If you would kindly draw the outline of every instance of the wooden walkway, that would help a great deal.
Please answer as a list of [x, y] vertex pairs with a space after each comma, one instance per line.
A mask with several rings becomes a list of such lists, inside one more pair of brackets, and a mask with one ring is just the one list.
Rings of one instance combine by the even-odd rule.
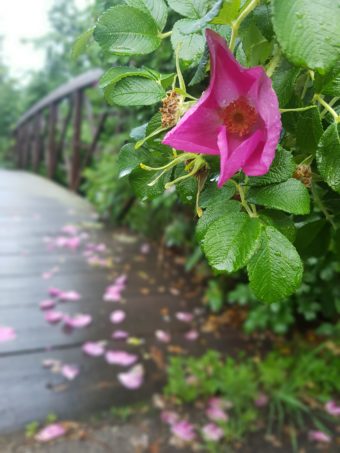
[[[164, 364], [167, 352], [194, 353], [197, 348], [205, 350], [207, 338], [200, 337], [198, 341], [184, 341], [186, 331], [198, 327], [204, 318], [199, 313], [200, 288], [169, 258], [160, 262], [158, 254], [153, 249], [148, 255], [140, 252], [142, 242], [136, 237], [119, 232], [88, 230], [92, 236], [87, 241], [105, 242], [109, 248], [113, 267], [108, 269], [90, 267], [83, 256], [83, 247], [76, 251], [61, 249], [49, 250], [43, 238], [60, 236], [61, 228], [67, 224], [94, 224], [94, 212], [84, 200], [51, 182], [26, 172], [0, 170], [0, 325], [14, 327], [17, 336], [14, 341], [0, 343], [0, 433], [13, 431], [34, 420], [42, 420], [51, 412], [62, 418], [76, 418], [117, 405], [124, 405], [146, 399], [159, 389], [164, 379]], [[137, 354], [146, 371], [144, 385], [137, 391], [125, 390], [118, 381], [116, 373], [126, 371], [120, 367], [107, 364], [104, 359], [85, 356], [81, 348], [84, 341], [107, 341], [107, 349], [122, 349]], [[66, 334], [60, 325], [51, 325], [46, 322], [38, 304], [47, 297], [50, 286], [81, 293], [81, 300], [59, 304], [58, 309], [68, 314], [85, 313], [92, 315], [93, 321], [89, 327]], [[102, 301], [105, 289], [122, 271], [129, 276], [123, 306]], [[43, 367], [42, 362], [48, 359], [55, 359], [68, 364], [78, 364], [81, 373], [74, 381], [68, 381], [61, 375]], [[129, 344], [113, 341], [110, 336], [115, 329], [125, 329], [135, 339]], [[110, 313], [119, 307], [126, 312], [126, 320], [116, 327], [109, 321]], [[197, 314], [191, 324], [176, 320], [175, 312], [187, 310]], [[171, 331], [172, 339], [171, 344], [160, 343], [154, 336], [157, 329]], [[239, 333], [228, 330], [228, 349], [232, 350], [240, 345]], [[212, 347], [225, 344], [225, 340], [210, 336], [209, 343]], [[52, 269], [58, 270], [49, 280], [41, 276]]]

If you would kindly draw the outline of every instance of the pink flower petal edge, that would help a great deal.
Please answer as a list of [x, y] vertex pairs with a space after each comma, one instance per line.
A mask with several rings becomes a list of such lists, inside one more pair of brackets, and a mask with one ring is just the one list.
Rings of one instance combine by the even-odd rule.
[[244, 68], [238, 63], [229, 49], [224, 38], [211, 30], [205, 30], [210, 53], [211, 67], [211, 76], [209, 86], [195, 106], [190, 109], [173, 129], [165, 135], [163, 143], [179, 150], [194, 153], [220, 155], [220, 175], [218, 183], [220, 187], [237, 172], [242, 169], [247, 176], [259, 176], [267, 173], [274, 158], [281, 131], [281, 119], [277, 97], [272, 87], [271, 81], [264, 71], [262, 67]]
[[120, 383], [126, 388], [130, 390], [134, 390], [139, 388], [143, 384], [144, 376], [144, 368], [141, 364], [137, 364], [132, 368], [128, 371], [124, 373], [118, 373], [117, 377]]
[[35, 437], [36, 440], [40, 442], [47, 442], [62, 436], [66, 434], [66, 432], [65, 428], [61, 425], [57, 423], [55, 423], [47, 426], [40, 431], [38, 433]]
[[16, 339], [16, 335], [15, 331], [12, 327], [0, 326], [0, 343], [5, 342], [12, 341]]

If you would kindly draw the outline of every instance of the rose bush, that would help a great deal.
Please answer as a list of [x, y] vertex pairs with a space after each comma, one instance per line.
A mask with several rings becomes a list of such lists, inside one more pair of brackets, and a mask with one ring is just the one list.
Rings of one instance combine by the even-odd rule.
[[[119, 155], [118, 166], [120, 177], [128, 178], [135, 193], [143, 200], [152, 200], [166, 192], [176, 192], [180, 200], [193, 205], [197, 218], [196, 237], [211, 267], [218, 273], [232, 273], [246, 267], [251, 289], [257, 299], [270, 303], [284, 300], [300, 288], [305, 261], [309, 259], [326, 259], [335, 263], [335, 272], [339, 274], [340, 236], [340, 155], [339, 120], [340, 77], [339, 58], [339, 8], [335, 1], [281, 0], [156, 0], [127, 0], [116, 2], [102, 13], [94, 27], [79, 39], [75, 46], [79, 54], [92, 36], [109, 62], [114, 54], [121, 64], [109, 68], [100, 81], [107, 103], [118, 106], [148, 106], [151, 120], [132, 131], [130, 142], [123, 147]], [[172, 70], [163, 72], [161, 67], [150, 69], [136, 63], [155, 51], [160, 55], [167, 40], [171, 40], [174, 56]]]

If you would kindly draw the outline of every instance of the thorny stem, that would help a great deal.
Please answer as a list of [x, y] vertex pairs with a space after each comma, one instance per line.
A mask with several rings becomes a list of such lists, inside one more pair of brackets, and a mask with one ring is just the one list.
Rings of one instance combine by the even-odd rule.
[[324, 215], [326, 219], [332, 226], [335, 231], [336, 227], [336, 226], [333, 220], [333, 216], [329, 213], [327, 209], [324, 205], [321, 199], [318, 194], [314, 183], [312, 181], [311, 189], [312, 195], [315, 203], [319, 208], [320, 210]]
[[315, 94], [313, 98], [313, 100], [319, 102], [333, 117], [336, 123], [340, 123], [340, 115], [338, 115], [336, 111], [322, 98], [320, 94]]
[[259, 4], [260, 0], [251, 0], [249, 4], [244, 9], [235, 21], [233, 21], [231, 25], [232, 29], [231, 37], [229, 47], [232, 52], [234, 51], [235, 46], [239, 28], [242, 22], [253, 9]]

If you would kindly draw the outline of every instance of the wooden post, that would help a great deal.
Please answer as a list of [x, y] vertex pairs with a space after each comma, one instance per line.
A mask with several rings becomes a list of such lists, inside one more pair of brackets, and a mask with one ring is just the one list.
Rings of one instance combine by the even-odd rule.
[[42, 124], [42, 115], [40, 111], [36, 116], [34, 122], [33, 140], [32, 151], [32, 167], [34, 172], [38, 172], [40, 163], [42, 152], [41, 154], [42, 146], [41, 134]]
[[54, 178], [57, 166], [56, 151], [56, 130], [58, 111], [58, 104], [55, 102], [50, 105], [49, 111], [48, 126], [48, 133], [47, 156], [47, 175], [50, 180]]
[[62, 157], [64, 148], [65, 145], [67, 132], [72, 118], [73, 108], [73, 103], [71, 98], [68, 98], [69, 104], [68, 110], [67, 114], [63, 123], [58, 146], [58, 150], [57, 154], [58, 156], [58, 160]]
[[71, 164], [69, 186], [72, 191], [76, 191], [78, 189], [80, 177], [81, 155], [81, 138], [82, 116], [82, 111], [84, 96], [83, 90], [81, 89], [74, 92], [74, 109], [73, 132], [72, 151]]

